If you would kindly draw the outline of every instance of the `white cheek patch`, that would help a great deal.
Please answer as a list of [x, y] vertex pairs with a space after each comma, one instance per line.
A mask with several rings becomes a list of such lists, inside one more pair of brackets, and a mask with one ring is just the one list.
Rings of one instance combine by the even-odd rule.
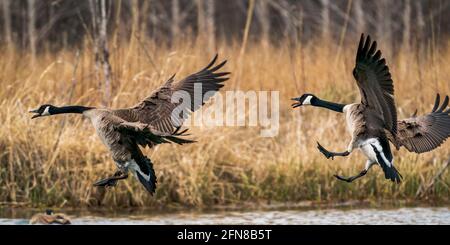
[[42, 116], [46, 116], [50, 115], [49, 110], [49, 108], [51, 107], [47, 106], [44, 111], [41, 115]]
[[311, 105], [311, 99], [314, 98], [310, 95], [309, 94], [303, 102], [302, 105]]

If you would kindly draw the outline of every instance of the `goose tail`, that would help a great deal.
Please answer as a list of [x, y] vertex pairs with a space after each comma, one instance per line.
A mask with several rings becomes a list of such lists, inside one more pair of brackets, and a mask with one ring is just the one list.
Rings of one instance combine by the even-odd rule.
[[153, 166], [153, 164], [150, 159], [145, 156], [143, 156], [136, 159], [134, 159], [136, 163], [137, 164], [132, 164], [130, 165], [130, 169], [135, 176], [148, 192], [152, 195], [154, 194], [156, 189], [157, 179]]

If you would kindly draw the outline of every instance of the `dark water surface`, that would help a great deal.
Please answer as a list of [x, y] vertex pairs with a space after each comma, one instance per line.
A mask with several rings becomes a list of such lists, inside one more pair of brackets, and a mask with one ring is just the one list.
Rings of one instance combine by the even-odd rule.
[[[385, 209], [359, 208], [353, 209], [326, 209], [304, 210], [235, 211], [197, 212], [176, 212], [159, 214], [155, 212], [127, 212], [113, 213], [105, 211], [99, 212], [80, 212], [70, 211], [66, 212], [71, 218], [72, 224], [87, 225], [107, 225], [130, 224], [142, 225], [145, 224], [178, 224], [275, 224], [286, 225], [331, 224], [441, 224], [450, 225], [450, 207], [402, 207], [404, 208]], [[19, 210], [15, 209], [14, 212], [0, 212], [0, 225], [28, 224], [28, 220], [31, 215], [39, 211], [33, 210]]]

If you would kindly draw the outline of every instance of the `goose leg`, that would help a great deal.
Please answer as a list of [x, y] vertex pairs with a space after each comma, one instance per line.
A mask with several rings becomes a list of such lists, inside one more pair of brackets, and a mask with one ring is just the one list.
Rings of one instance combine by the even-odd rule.
[[334, 175], [334, 177], [335, 177], [339, 180], [345, 181], [349, 183], [350, 183], [355, 180], [363, 176], [367, 173], [367, 170], [364, 170], [362, 171], [357, 175], [349, 177], [348, 178], [337, 175]]
[[128, 178], [128, 174], [121, 171], [121, 170], [117, 170], [113, 176], [97, 181], [92, 185], [96, 186], [112, 187], [116, 186], [118, 180], [124, 179]]
[[333, 161], [335, 156], [340, 156], [344, 157], [349, 155], [351, 153], [348, 150], [343, 152], [331, 152], [327, 150], [321, 145], [317, 142], [317, 147], [319, 150], [327, 159], [331, 158]]
[[333, 175], [339, 180], [344, 181], [350, 183], [359, 178], [365, 175], [371, 167], [375, 162], [373, 162], [369, 160], [367, 160], [365, 168], [357, 175], [349, 177], [344, 177], [337, 175]]

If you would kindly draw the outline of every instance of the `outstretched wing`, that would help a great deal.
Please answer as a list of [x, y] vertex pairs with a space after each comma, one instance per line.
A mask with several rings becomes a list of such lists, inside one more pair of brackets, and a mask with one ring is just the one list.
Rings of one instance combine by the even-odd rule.
[[440, 96], [437, 94], [434, 106], [430, 114], [422, 116], [399, 120], [397, 124], [398, 132], [397, 137], [399, 143], [411, 152], [421, 153], [430, 151], [440, 146], [450, 135], [450, 108], [447, 108], [449, 101], [449, 97], [446, 96], [442, 105], [440, 107]]
[[353, 74], [361, 93], [361, 103], [375, 110], [384, 121], [384, 127], [394, 135], [396, 134], [397, 122], [397, 116], [394, 95], [394, 88], [393, 83], [389, 69], [384, 58], [381, 58], [381, 51], [377, 49], [377, 43], [371, 41], [370, 36], [365, 39], [362, 33], [356, 57], [356, 63]]
[[[189, 76], [178, 82], [174, 82], [174, 75], [162, 86], [156, 90], [148, 97], [132, 108], [115, 110], [114, 114], [128, 121], [138, 121], [142, 123], [148, 124], [154, 127], [161, 132], [172, 133], [174, 129], [182, 125], [183, 121], [188, 117], [190, 113], [198, 109], [212, 96], [221, 88], [224, 86], [223, 82], [227, 80], [229, 72], [216, 72], [225, 65], [226, 60], [215, 66], [218, 56], [216, 55], [212, 61], [204, 68], [196, 73]], [[172, 96], [179, 91], [182, 99], [172, 103]], [[184, 98], [190, 101], [190, 103], [183, 103]], [[177, 114], [173, 113], [177, 107]]]
[[121, 138], [126, 137], [130, 139], [143, 147], [147, 146], [150, 148], [155, 145], [166, 143], [174, 143], [182, 145], [183, 144], [193, 143], [196, 141], [192, 140], [183, 138], [185, 136], [189, 136], [186, 133], [188, 129], [185, 129], [180, 131], [180, 127], [176, 128], [173, 132], [169, 133], [159, 131], [148, 124], [144, 124], [139, 122], [123, 122], [118, 124], [114, 125], [116, 131], [123, 133]]

